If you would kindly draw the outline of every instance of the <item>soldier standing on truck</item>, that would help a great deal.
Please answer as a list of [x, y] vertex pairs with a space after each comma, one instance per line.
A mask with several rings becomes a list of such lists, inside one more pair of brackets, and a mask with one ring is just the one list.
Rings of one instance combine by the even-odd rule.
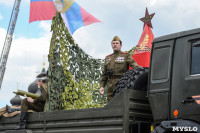
[[18, 129], [26, 129], [27, 113], [28, 110], [32, 110], [38, 112], [42, 112], [44, 111], [44, 107], [46, 102], [48, 89], [47, 86], [47, 75], [46, 73], [42, 73], [40, 74], [36, 77], [38, 82], [39, 87], [40, 85], [41, 90], [41, 94], [37, 99], [33, 99], [30, 97], [28, 97], [22, 100], [21, 107], [21, 112], [19, 125], [15, 128]]
[[104, 88], [107, 84], [108, 91], [107, 89], [107, 98], [109, 102], [112, 99], [113, 95], [113, 91], [115, 87], [116, 82], [117, 82], [122, 74], [129, 70], [129, 66], [133, 68], [136, 68], [140, 66], [133, 60], [133, 59], [131, 55], [127, 52], [121, 52], [122, 42], [118, 36], [115, 36], [112, 41], [111, 44], [113, 50], [113, 54], [106, 56], [105, 61], [104, 69], [102, 75], [100, 83], [100, 94], [104, 94]]

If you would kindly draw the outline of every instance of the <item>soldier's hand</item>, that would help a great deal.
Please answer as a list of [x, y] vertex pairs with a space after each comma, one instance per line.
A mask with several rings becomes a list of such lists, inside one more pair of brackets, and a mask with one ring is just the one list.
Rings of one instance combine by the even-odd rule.
[[33, 101], [35, 100], [30, 97], [27, 97], [27, 101], [31, 103], [35, 102]]
[[103, 96], [104, 92], [104, 87], [101, 87], [99, 91], [101, 95], [102, 94]]

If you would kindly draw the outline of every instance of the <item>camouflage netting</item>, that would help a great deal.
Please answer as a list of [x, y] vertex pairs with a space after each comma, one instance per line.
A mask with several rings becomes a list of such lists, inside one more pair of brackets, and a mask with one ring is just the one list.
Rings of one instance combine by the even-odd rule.
[[99, 88], [99, 84], [101, 73], [103, 66], [103, 61], [99, 59], [95, 59], [90, 56], [83, 51], [77, 44], [75, 44], [73, 39], [69, 33], [59, 13], [53, 18], [51, 29], [53, 33], [51, 40], [50, 48], [48, 57], [49, 63], [48, 75], [49, 79], [48, 87], [49, 91], [49, 99], [48, 103], [47, 110], [52, 111], [66, 109], [64, 110], [74, 109], [78, 109], [95, 107], [99, 107], [104, 105], [106, 101], [106, 95], [103, 96], [98, 94]]

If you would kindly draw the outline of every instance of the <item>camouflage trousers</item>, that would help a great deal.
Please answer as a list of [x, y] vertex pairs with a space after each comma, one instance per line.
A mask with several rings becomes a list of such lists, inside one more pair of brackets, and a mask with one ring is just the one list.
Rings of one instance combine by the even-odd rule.
[[27, 101], [27, 98], [26, 98], [22, 100], [21, 107], [21, 111], [27, 112], [29, 110], [33, 110], [37, 112], [43, 112], [43, 107], [40, 106], [34, 103], [31, 103]]

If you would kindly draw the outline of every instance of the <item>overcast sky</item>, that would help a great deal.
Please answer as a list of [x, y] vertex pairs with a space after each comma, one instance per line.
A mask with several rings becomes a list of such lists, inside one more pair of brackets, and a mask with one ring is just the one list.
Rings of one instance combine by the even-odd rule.
[[[103, 58], [112, 52], [110, 43], [114, 36], [118, 35], [121, 39], [123, 43], [122, 51], [126, 51], [137, 45], [138, 42], [143, 29], [143, 24], [139, 19], [145, 16], [145, 9], [148, 8], [149, 14], [156, 13], [152, 20], [153, 29], [152, 30], [155, 37], [196, 28], [200, 28], [200, 0], [122, 0], [75, 0], [84, 8], [104, 23], [97, 23], [80, 28], [74, 33], [73, 37], [75, 41], [82, 49], [95, 58]], [[15, 29], [14, 36], [12, 43], [2, 86], [0, 92], [0, 108], [7, 104], [10, 105], [10, 99], [14, 97], [13, 91], [17, 90], [17, 82], [18, 84], [18, 89], [27, 90], [29, 84], [35, 80], [36, 73], [42, 69], [43, 56], [45, 55], [46, 69], [48, 68], [48, 62], [47, 57], [49, 50], [51, 35], [50, 29], [51, 21], [44, 21], [34, 22], [29, 24], [29, 20], [30, 0], [21, 0], [20, 10]], [[0, 53], [2, 50], [14, 2], [14, 0], [0, 0]]]

